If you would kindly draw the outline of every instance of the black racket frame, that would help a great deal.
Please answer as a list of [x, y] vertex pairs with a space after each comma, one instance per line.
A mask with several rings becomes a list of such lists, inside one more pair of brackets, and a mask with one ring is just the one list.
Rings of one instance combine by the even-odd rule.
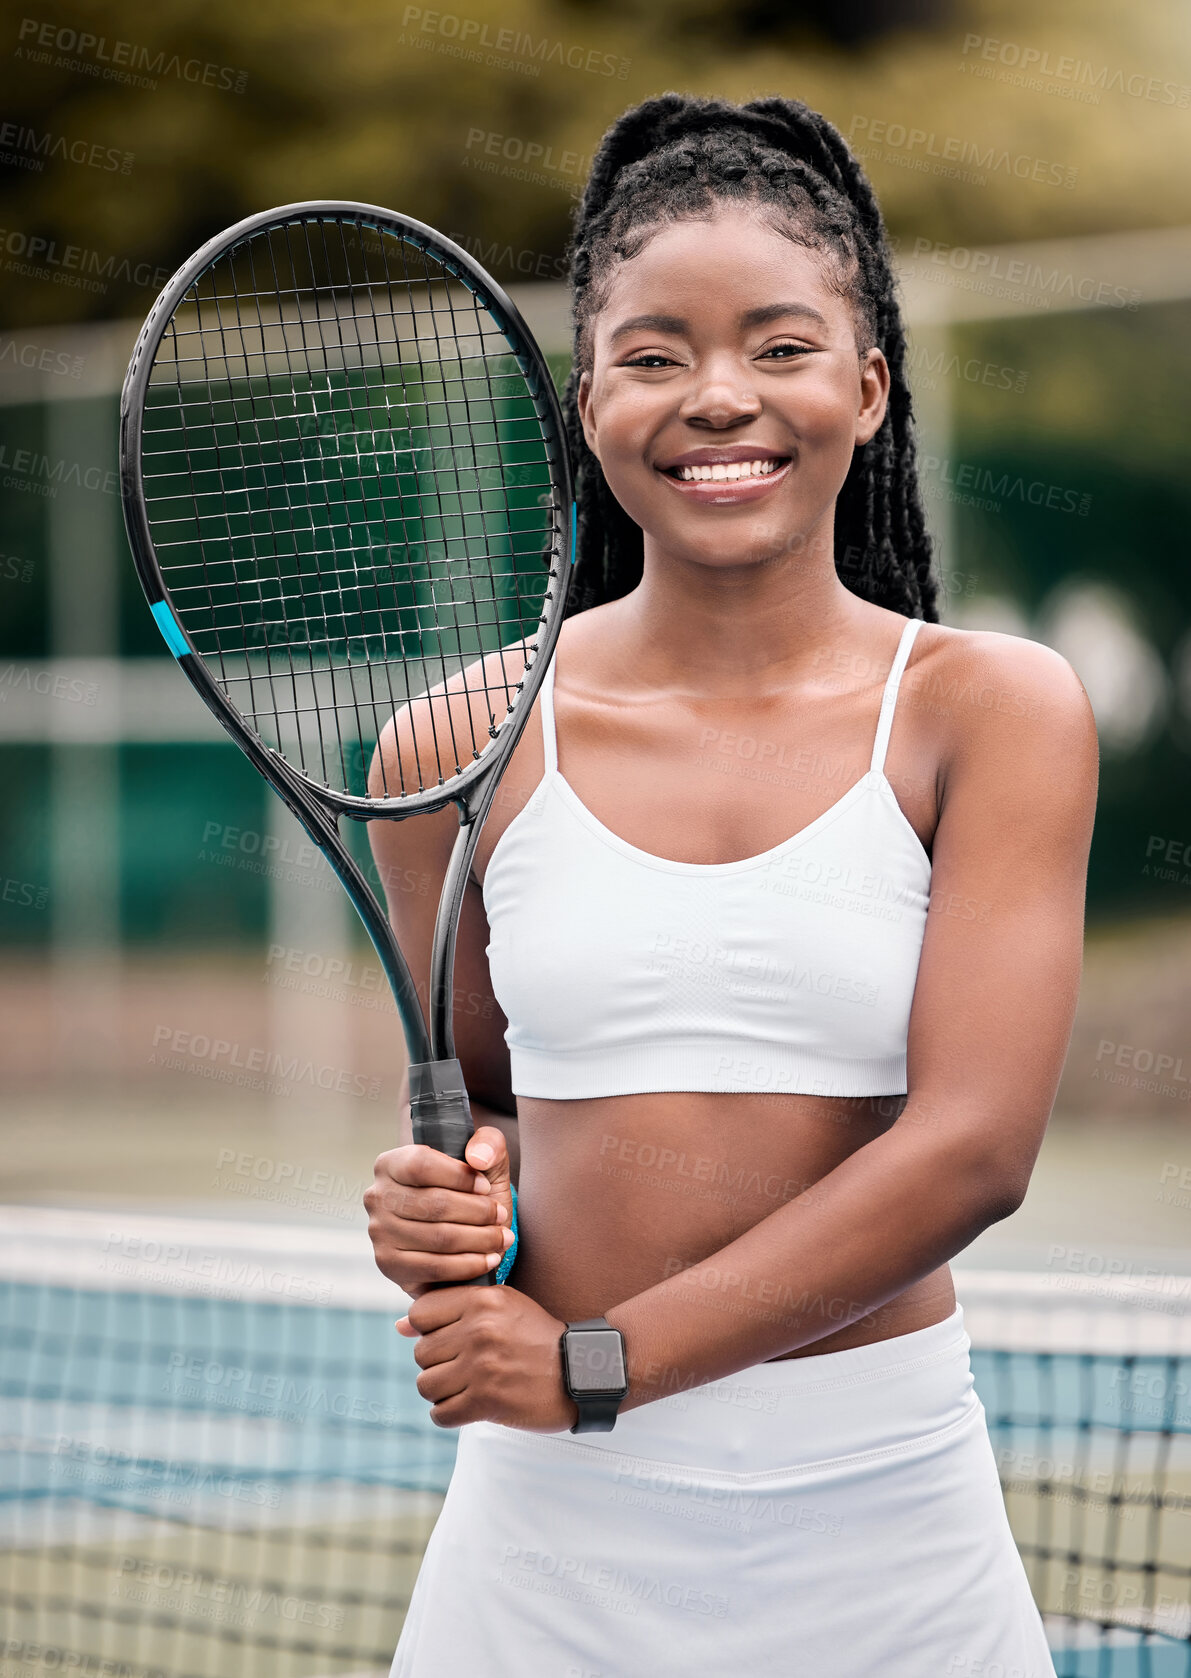
[[[187, 650], [174, 649], [177, 661], [207, 707], [299, 821], [339, 879], [364, 924], [391, 987], [406, 1038], [410, 1067], [411, 1122], [414, 1139], [461, 1160], [473, 1127], [462, 1070], [455, 1053], [453, 1007], [455, 947], [463, 895], [483, 822], [543, 679], [561, 627], [574, 557], [575, 517], [572, 474], [560, 404], [546, 360], [514, 302], [468, 252], [425, 223], [381, 207], [350, 201], [304, 201], [256, 213], [213, 237], [180, 267], [158, 296], [138, 336], [122, 391], [120, 409], [120, 476], [125, 525], [139, 577], [151, 608], [165, 602]], [[156, 353], [175, 310], [201, 275], [235, 246], [274, 224], [345, 218], [396, 236], [432, 257], [473, 292], [502, 329], [518, 361], [542, 422], [559, 516], [551, 536], [550, 580], [534, 646], [507, 718], [494, 741], [444, 789], [433, 788], [397, 799], [370, 802], [320, 786], [298, 772], [254, 731], [228, 699], [190, 641], [173, 606], [151, 539], [142, 472], [143, 410]], [[341, 837], [338, 818], [399, 820], [444, 808], [454, 802], [461, 823], [447, 867], [432, 940], [429, 1024], [387, 915]]]

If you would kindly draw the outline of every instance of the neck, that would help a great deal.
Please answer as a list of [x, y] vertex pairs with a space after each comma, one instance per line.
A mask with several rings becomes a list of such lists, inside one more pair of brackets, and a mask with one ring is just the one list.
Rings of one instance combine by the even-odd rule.
[[737, 691], [744, 682], [755, 692], [759, 680], [790, 683], [809, 671], [824, 642], [853, 638], [872, 609], [838, 579], [829, 539], [809, 539], [760, 562], [719, 567], [683, 560], [661, 552], [646, 534], [642, 582], [623, 600], [625, 643], [620, 648], [650, 685], [697, 688], [701, 694]]

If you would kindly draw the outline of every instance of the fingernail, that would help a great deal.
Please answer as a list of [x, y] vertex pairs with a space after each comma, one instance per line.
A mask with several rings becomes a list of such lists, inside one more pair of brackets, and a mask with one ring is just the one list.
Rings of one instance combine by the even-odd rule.
[[495, 1157], [494, 1150], [486, 1144], [481, 1144], [469, 1150], [469, 1161], [482, 1167], [490, 1165]]
[[473, 1192], [476, 1191], [483, 1193], [487, 1193], [491, 1192], [491, 1182], [482, 1174], [478, 1174], [473, 1182]]
[[504, 1229], [502, 1233], [503, 1244], [506, 1249], [512, 1244], [515, 1238], [511, 1229]]
[[500, 1262], [502, 1255], [494, 1252], [487, 1255], [486, 1262], [486, 1268], [490, 1270], [495, 1268]]
[[508, 1213], [503, 1204], [498, 1204], [496, 1213], [498, 1222], [504, 1223], [508, 1221]]

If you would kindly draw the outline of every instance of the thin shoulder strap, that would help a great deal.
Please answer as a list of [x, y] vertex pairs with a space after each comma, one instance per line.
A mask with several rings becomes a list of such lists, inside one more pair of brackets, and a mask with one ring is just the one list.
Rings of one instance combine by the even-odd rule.
[[869, 772], [883, 770], [895, 707], [901, 679], [914, 640], [923, 620], [913, 618], [906, 621], [885, 685]]
[[557, 749], [553, 697], [553, 687], [556, 658], [551, 656], [539, 690], [539, 712], [542, 731], [545, 775], [551, 775], [557, 771]]

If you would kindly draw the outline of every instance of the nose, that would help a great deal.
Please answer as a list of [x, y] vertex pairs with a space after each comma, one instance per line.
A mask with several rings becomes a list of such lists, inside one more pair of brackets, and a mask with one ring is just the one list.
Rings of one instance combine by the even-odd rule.
[[726, 355], [709, 358], [699, 364], [679, 407], [679, 418], [687, 422], [722, 429], [760, 414], [763, 405], [751, 379], [751, 368], [735, 356]]

